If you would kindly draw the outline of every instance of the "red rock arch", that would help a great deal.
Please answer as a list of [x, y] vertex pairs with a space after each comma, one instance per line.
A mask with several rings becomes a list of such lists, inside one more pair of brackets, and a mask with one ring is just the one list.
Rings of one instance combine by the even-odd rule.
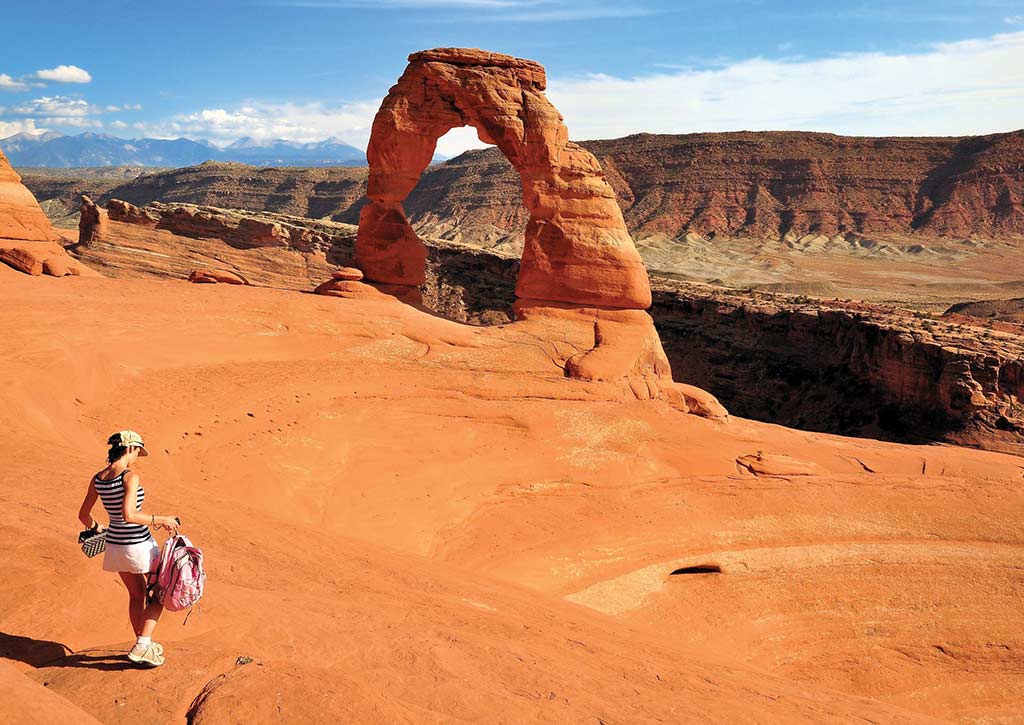
[[536, 62], [474, 49], [443, 48], [410, 54], [408, 66], [382, 103], [374, 121], [367, 153], [370, 167], [367, 194], [371, 202], [362, 209], [356, 246], [356, 261], [370, 281], [391, 285], [416, 286], [424, 282], [425, 248], [408, 223], [402, 204], [433, 157], [437, 140], [453, 127], [473, 126], [483, 142], [496, 144], [521, 175], [524, 205], [530, 213], [516, 293], [520, 299], [642, 310], [651, 304], [649, 280], [642, 261], [625, 226], [620, 209], [594, 155], [568, 140], [568, 132], [558, 111], [545, 97], [546, 78], [543, 67]]

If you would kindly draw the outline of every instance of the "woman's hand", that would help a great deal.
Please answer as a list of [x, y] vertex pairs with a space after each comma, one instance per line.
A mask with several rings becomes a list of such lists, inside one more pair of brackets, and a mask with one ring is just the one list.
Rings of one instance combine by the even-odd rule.
[[177, 516], [162, 516], [155, 518], [159, 527], [166, 528], [172, 536], [178, 534], [180, 525]]

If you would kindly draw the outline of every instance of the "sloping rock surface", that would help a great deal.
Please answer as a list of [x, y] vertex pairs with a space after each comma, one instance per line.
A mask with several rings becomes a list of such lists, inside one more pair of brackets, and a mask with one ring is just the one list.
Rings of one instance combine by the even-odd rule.
[[[0, 376], [18, 384], [0, 387], [0, 453], [8, 478], [33, 484], [6, 488], [0, 539], [8, 585], [0, 587], [0, 653], [31, 680], [102, 722], [428, 721], [817, 722], [1011, 721], [1022, 705], [1022, 638], [1019, 607], [1024, 515], [1019, 458], [948, 446], [906, 446], [802, 432], [740, 419], [722, 423], [680, 413], [660, 400], [639, 400], [617, 383], [566, 379], [560, 362], [593, 344], [593, 329], [546, 319], [564, 334], [554, 340], [534, 323], [472, 329], [388, 299], [338, 299], [272, 289], [138, 279], [82, 279], [55, 285], [14, 273], [0, 285]], [[157, 672], [136, 669], [123, 657], [131, 636], [121, 583], [76, 549], [74, 517], [110, 432], [124, 426], [128, 414], [152, 450], [140, 468], [148, 510], [182, 517], [187, 535], [205, 551], [209, 578], [202, 608], [182, 627], [183, 614], [167, 612], [156, 630], [168, 660]], [[72, 712], [41, 694], [0, 698], [2, 720], [14, 722], [38, 702], [69, 723]], [[132, 320], [115, 314], [130, 299]]]
[[0, 151], [0, 240], [5, 239], [39, 242], [54, 240], [50, 222], [32, 194], [21, 182], [21, 178], [9, 164], [6, 157]]

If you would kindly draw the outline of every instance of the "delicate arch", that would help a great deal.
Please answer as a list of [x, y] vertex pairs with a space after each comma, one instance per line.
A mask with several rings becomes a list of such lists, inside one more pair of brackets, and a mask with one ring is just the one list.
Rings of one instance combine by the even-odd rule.
[[356, 261], [370, 281], [391, 285], [417, 286], [424, 282], [425, 248], [409, 224], [402, 205], [433, 157], [437, 140], [453, 127], [473, 126], [483, 142], [496, 144], [521, 176], [524, 205], [530, 213], [516, 293], [520, 299], [642, 310], [650, 305], [651, 295], [647, 272], [626, 228], [614, 195], [594, 155], [568, 140], [568, 132], [559, 113], [543, 94], [546, 83], [544, 68], [536, 62], [473, 49], [442, 48], [411, 54], [405, 72], [390, 90], [374, 120], [367, 154], [370, 167], [367, 195], [371, 201], [361, 211], [356, 248]]

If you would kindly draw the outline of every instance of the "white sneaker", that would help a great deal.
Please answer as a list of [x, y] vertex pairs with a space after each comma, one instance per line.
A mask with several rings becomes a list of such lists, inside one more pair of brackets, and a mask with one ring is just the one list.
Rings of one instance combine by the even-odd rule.
[[162, 654], [162, 646], [152, 641], [149, 645], [143, 646], [137, 644], [128, 652], [128, 659], [135, 663], [142, 664], [148, 667], [158, 667], [166, 661]]

